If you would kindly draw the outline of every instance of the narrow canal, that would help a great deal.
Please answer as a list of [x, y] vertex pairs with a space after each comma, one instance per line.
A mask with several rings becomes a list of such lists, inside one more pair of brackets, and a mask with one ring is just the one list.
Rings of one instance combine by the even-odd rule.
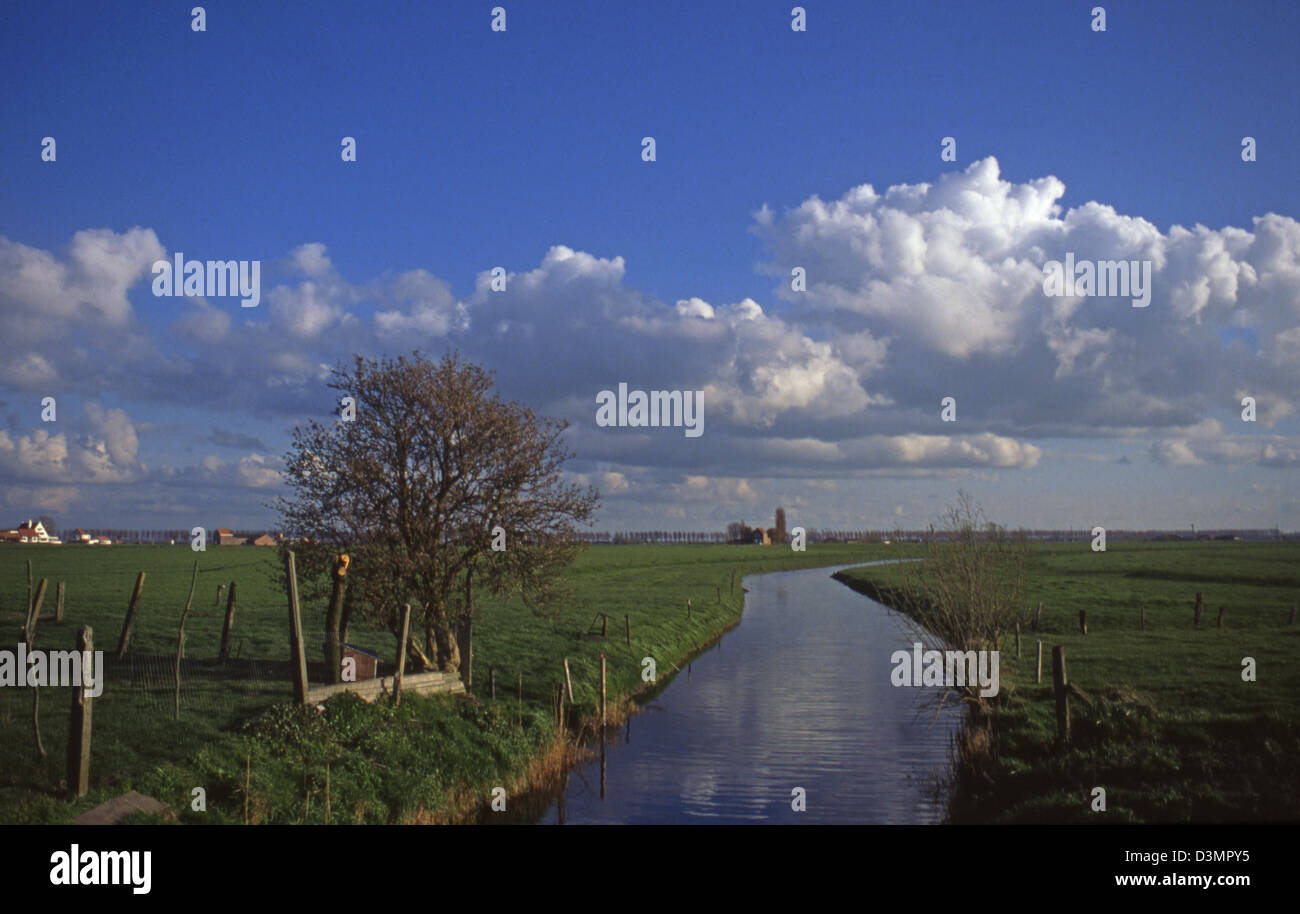
[[[836, 568], [819, 568], [746, 577], [747, 593], [742, 623], [678, 674], [661, 662], [675, 678], [624, 725], [611, 729], [603, 746], [593, 745], [595, 758], [572, 769], [536, 823], [702, 824], [707, 823], [849, 823], [922, 824], [942, 821], [946, 804], [945, 781], [953, 737], [963, 718], [958, 705], [939, 688], [892, 687], [890, 654], [911, 644], [904, 618], [830, 578]], [[795, 787], [805, 791], [805, 812], [793, 809]]]

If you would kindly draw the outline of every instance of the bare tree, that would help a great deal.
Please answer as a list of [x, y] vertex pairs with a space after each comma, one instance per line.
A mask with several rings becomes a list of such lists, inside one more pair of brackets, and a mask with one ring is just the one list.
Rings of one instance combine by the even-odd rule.
[[1014, 536], [998, 525], [989, 521], [967, 492], [959, 491], [956, 505], [949, 507], [945, 514], [945, 530], [927, 537], [921, 550], [922, 562], [904, 566], [904, 589], [914, 597], [910, 609], [923, 628], [942, 639], [948, 646], [962, 650], [998, 648], [999, 639], [1024, 613], [1024, 566], [1027, 556], [1027, 540], [1023, 532]]
[[348, 573], [359, 611], [397, 631], [400, 605], [409, 601], [424, 631], [426, 656], [415, 647], [416, 659], [446, 672], [462, 668], [461, 646], [473, 614], [472, 588], [520, 596], [527, 605], [541, 612], [560, 596], [560, 571], [580, 549], [576, 525], [588, 523], [599, 503], [597, 492], [563, 482], [562, 465], [570, 455], [560, 441], [567, 422], [537, 417], [533, 411], [491, 393], [493, 379], [481, 368], [450, 353], [436, 363], [416, 352], [409, 358], [370, 360], [357, 356], [351, 370], [336, 369], [328, 386], [355, 401], [355, 417], [323, 425], [313, 420], [296, 429], [286, 464], [292, 496], [277, 500], [287, 547], [300, 554], [307, 577], [323, 578], [337, 553], [347, 551], [353, 560]]

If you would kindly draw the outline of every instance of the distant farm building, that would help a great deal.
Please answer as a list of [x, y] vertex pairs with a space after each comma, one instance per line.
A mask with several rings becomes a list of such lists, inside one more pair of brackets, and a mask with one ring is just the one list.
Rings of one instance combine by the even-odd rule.
[[38, 521], [34, 522], [29, 519], [17, 528], [0, 531], [0, 542], [8, 542], [26, 544], [61, 544], [61, 540], [55, 536], [50, 536], [42, 523]]
[[215, 531], [216, 545], [225, 546], [241, 545], [245, 543], [245, 538], [237, 536], [230, 530], [225, 528], [220, 528]]

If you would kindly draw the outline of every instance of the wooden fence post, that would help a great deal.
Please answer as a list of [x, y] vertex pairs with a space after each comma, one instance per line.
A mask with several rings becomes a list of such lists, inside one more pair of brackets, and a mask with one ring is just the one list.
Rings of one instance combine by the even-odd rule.
[[495, 701], [496, 695], [496, 670], [495, 666], [490, 666], [489, 673], [489, 682], [490, 698]]
[[1068, 745], [1070, 741], [1070, 717], [1068, 687], [1068, 681], [1066, 669], [1066, 659], [1064, 647], [1059, 645], [1052, 648], [1053, 661], [1053, 680], [1056, 703], [1058, 730], [1058, 735], [1063, 745]]
[[1203, 608], [1203, 596], [1201, 592], [1197, 592], [1196, 596], [1194, 614], [1194, 627], [1198, 627], [1202, 616]]
[[184, 655], [184, 646], [185, 640], [184, 629], [186, 620], [191, 608], [191, 603], [196, 585], [198, 569], [196, 559], [193, 568], [191, 588], [184, 607], [178, 630], [178, 643], [174, 669], [174, 720], [180, 721], [180, 702], [181, 680], [180, 665]]
[[220, 609], [221, 601], [225, 587], [224, 583], [219, 583], [217, 589], [216, 597], [214, 605], [214, 609]]
[[219, 659], [224, 662], [228, 659], [233, 635], [233, 623], [236, 607], [236, 599], [237, 585], [236, 581], [231, 581], [227, 593], [227, 603], [220, 646]]
[[[67, 754], [67, 782], [69, 792], [77, 798], [87, 794], [91, 751], [92, 698], [87, 694], [85, 683], [85, 671], [87, 660], [94, 664], [93, 629], [89, 626], [84, 626], [78, 631], [77, 650], [82, 653], [82, 683], [72, 687], [71, 713]], [[97, 674], [103, 675], [102, 668]]]
[[394, 705], [400, 705], [400, 701], [409, 636], [411, 607], [409, 603], [404, 604], [399, 640], [396, 675], [394, 685]]
[[1040, 684], [1042, 680], [1042, 641], [1038, 639], [1037, 646], [1036, 679], [1035, 680], [1036, 684]]
[[602, 621], [601, 638], [603, 640], [607, 638], [607, 633], [608, 617], [606, 613], [601, 613]]
[[1087, 634], [1087, 615], [1086, 610], [1079, 610], [1079, 623], [1081, 632], [1085, 637]]
[[1224, 628], [1224, 618], [1226, 610], [1226, 607], [1220, 607], [1217, 620], [1217, 628]]
[[602, 731], [604, 730], [607, 721], [606, 704], [606, 659], [603, 653], [600, 655], [601, 667], [601, 718]]
[[735, 573], [734, 568], [731, 572], [730, 587], [729, 595], [734, 595]]
[[571, 705], [572, 705], [574, 701], [569, 664], [566, 656], [563, 662], [565, 677], [568, 693], [568, 698]]
[[1039, 631], [1043, 604], [1040, 601], [1037, 606], [1036, 615], [1035, 613], [1034, 630], [1036, 634]]
[[626, 634], [626, 642], [629, 649], [631, 648], [630, 619], [630, 614], [625, 615]]
[[300, 705], [305, 704], [308, 687], [307, 669], [300, 615], [294, 551], [286, 551], [286, 580], [288, 591], [288, 603], [290, 627], [291, 673], [293, 677], [294, 701]]
[[61, 581], [57, 583], [56, 596], [56, 606], [55, 623], [62, 623], [64, 616], [65, 592], [65, 583]]
[[715, 585], [716, 590], [717, 594], [717, 601], [720, 605], [721, 600], [720, 593], [720, 585]]
[[145, 571], [140, 571], [130, 600], [117, 648], [118, 658], [122, 659], [126, 654], [130, 641], [145, 578]]
[[42, 578], [37, 587], [34, 599], [30, 601], [24, 628], [27, 632], [29, 638], [33, 637], [36, 625], [47, 589], [47, 579]]
[[[690, 621], [691, 617], [692, 604], [690, 599], [688, 597], [687, 606], [687, 611], [688, 621]], [[1294, 614], [1294, 606], [1293, 608], [1293, 616]]]
[[1015, 633], [1016, 655], [1018, 659], [1021, 655], [1021, 628], [1020, 623], [1018, 620], [1015, 625]]
[[[29, 603], [28, 612], [24, 629], [24, 638], [29, 652], [33, 649], [36, 628], [47, 587], [47, 579], [41, 578], [34, 599], [29, 596]], [[41, 736], [39, 721], [39, 686], [32, 684], [32, 722], [37, 759], [44, 760], [47, 756]]]

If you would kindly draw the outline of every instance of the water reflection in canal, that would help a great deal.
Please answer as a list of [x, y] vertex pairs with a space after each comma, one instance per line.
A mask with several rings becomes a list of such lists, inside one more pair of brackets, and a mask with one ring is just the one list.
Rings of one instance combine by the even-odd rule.
[[[895, 688], [890, 683], [891, 653], [910, 644], [903, 618], [831, 578], [834, 567], [749, 576], [743, 622], [679, 674], [635, 716], [610, 734], [591, 760], [574, 768], [536, 823], [932, 823], [942, 820], [947, 797], [935, 787], [946, 774], [952, 738], [961, 720], [959, 707], [939, 689]], [[806, 792], [806, 812], [792, 810], [792, 789]]]

